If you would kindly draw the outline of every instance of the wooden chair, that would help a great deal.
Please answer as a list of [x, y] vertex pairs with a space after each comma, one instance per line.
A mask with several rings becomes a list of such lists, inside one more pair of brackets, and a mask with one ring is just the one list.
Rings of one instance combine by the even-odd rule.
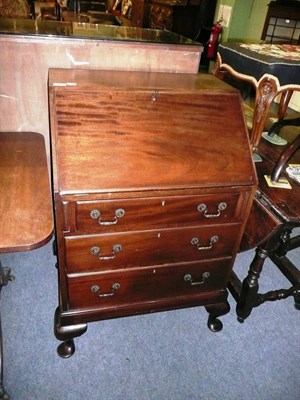
[[[278, 80], [275, 76], [269, 74], [265, 74], [257, 81], [254, 77], [237, 72], [227, 64], [223, 64], [220, 54], [218, 52], [216, 61], [212, 73], [223, 81], [229, 73], [234, 78], [250, 84], [255, 90], [255, 96], [254, 105], [252, 109], [252, 118], [248, 119], [247, 124], [249, 129], [250, 141], [253, 152], [257, 151], [258, 146], [265, 126], [267, 121], [270, 116], [270, 109], [274, 99], [278, 95], [282, 94], [282, 100], [279, 105], [278, 118], [280, 119], [285, 115], [288, 103], [287, 99], [290, 98], [292, 91], [288, 90], [284, 87], [281, 87]], [[245, 106], [246, 109], [249, 113], [249, 107]]]

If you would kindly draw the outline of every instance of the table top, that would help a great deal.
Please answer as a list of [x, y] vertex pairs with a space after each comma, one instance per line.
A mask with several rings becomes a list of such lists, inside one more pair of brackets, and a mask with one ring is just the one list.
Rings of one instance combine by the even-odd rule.
[[[277, 161], [280, 157], [281, 153], [288, 147], [299, 134], [296, 129], [292, 130], [286, 129], [281, 130], [281, 136], [286, 139], [288, 143], [283, 146], [277, 146], [263, 139], [261, 141], [258, 148], [259, 153], [262, 158], [262, 162], [255, 163], [259, 181], [259, 191], [273, 204], [275, 208], [283, 218], [283, 219], [300, 225], [300, 184], [288, 177], [287, 173], [285, 171], [287, 165], [284, 167], [280, 176], [287, 179], [291, 185], [291, 189], [286, 189], [269, 187], [264, 176], [267, 175], [271, 175]], [[298, 149], [289, 160], [287, 164], [291, 163], [294, 164], [300, 164], [300, 149]]]
[[[42, 20], [5, 18], [0, 18], [0, 34], [16, 35], [20, 35], [38, 37], [46, 37], [69, 38], [97, 40], [125, 42], [135, 42], [150, 43], [158, 45], [161, 44], [168, 44], [184, 46], [187, 45], [198, 49], [203, 47], [200, 43], [172, 32], [164, 30], [156, 30], [133, 27], [101, 24], [99, 21], [96, 23], [68, 22]], [[108, 17], [107, 15], [106, 22]]]
[[53, 220], [51, 195], [47, 162], [45, 148], [44, 138], [41, 134], [30, 132], [0, 132], [0, 211], [1, 215], [0, 232], [0, 253], [15, 252], [29, 250], [40, 247], [48, 242], [52, 236], [53, 230]]
[[240, 247], [240, 251], [245, 251], [254, 248], [268, 240], [278, 230], [280, 226], [300, 227], [300, 185], [297, 181], [290, 178], [285, 171], [289, 163], [300, 164], [300, 149], [297, 150], [287, 162], [281, 171], [280, 178], [285, 178], [290, 182], [291, 189], [278, 188], [269, 186], [264, 175], [271, 175], [280, 156], [296, 138], [299, 134], [296, 129], [288, 129], [291, 127], [287, 127], [282, 129], [281, 135], [287, 140], [288, 144], [280, 146], [275, 145], [263, 139], [261, 140], [258, 149], [263, 161], [255, 163], [259, 182], [256, 197], [259, 200], [254, 202], [245, 230]]
[[270, 74], [277, 77], [281, 86], [293, 84], [298, 85], [300, 91], [300, 46], [284, 44], [283, 45], [265, 44], [228, 43], [223, 43], [218, 46], [218, 51], [222, 59], [222, 63], [228, 64], [236, 71], [240, 73], [253, 76], [257, 81], [265, 74]]

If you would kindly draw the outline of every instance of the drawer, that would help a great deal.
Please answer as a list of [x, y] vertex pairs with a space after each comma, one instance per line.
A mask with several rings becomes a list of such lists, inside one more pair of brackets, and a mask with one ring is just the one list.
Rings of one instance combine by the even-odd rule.
[[120, 305], [125, 306], [129, 304], [136, 304], [144, 302], [154, 302], [160, 299], [193, 296], [210, 291], [225, 289], [231, 268], [231, 258], [210, 262], [206, 261], [198, 263], [194, 263], [174, 266], [166, 266], [155, 268], [150, 268], [120, 271], [109, 273], [104, 273], [79, 277], [68, 277], [69, 305], [71, 309], [97, 307], [114, 307]]
[[139, 230], [150, 229], [160, 227], [173, 227], [185, 225], [213, 224], [231, 222], [239, 217], [238, 207], [239, 193], [224, 193], [220, 194], [215, 194], [196, 196], [185, 196], [159, 197], [140, 199], [125, 199], [106, 201], [77, 201], [75, 210], [76, 216], [76, 229], [80, 232], [85, 232], [89, 233], [98, 232], [112, 232], [128, 230]]
[[200, 260], [229, 256], [232, 256], [234, 248], [240, 229], [240, 224], [223, 225], [218, 225], [212, 226], [144, 231], [129, 233], [124, 233], [108, 234], [89, 236], [74, 236], [65, 238], [66, 254], [67, 273], [77, 273], [91, 271], [100, 271], [124, 268], [151, 266]]

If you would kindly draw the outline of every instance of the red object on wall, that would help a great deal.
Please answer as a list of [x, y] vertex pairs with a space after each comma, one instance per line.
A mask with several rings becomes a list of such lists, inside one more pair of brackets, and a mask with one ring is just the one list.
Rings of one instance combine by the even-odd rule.
[[210, 37], [208, 41], [208, 47], [207, 54], [207, 58], [212, 59], [216, 58], [218, 45], [220, 43], [222, 32], [222, 26], [218, 20], [216, 23], [216, 24], [213, 25], [211, 29]]

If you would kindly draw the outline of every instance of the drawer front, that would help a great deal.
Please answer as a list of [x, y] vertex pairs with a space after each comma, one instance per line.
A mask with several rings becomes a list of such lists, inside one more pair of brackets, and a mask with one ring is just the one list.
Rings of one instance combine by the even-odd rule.
[[176, 263], [208, 259], [228, 256], [232, 256], [234, 247], [240, 228], [239, 224], [223, 225], [219, 225], [203, 227], [198, 227], [177, 229], [145, 231], [129, 233], [108, 234], [80, 237], [65, 237], [67, 271], [70, 273], [77, 273], [89, 271], [100, 271], [133, 267], [138, 267]]
[[239, 217], [237, 207], [240, 193], [225, 193], [220, 194], [197, 196], [190, 196], [160, 197], [140, 199], [124, 199], [108, 201], [76, 201], [76, 229], [80, 232], [84, 233], [103, 232], [114, 232], [128, 230], [139, 230], [150, 229], [160, 227], [173, 227], [185, 225], [199, 225], [199, 223], [211, 224], [231, 222]]
[[231, 259], [208, 262], [203, 262], [187, 264], [175, 266], [167, 266], [156, 268], [149, 268], [123, 271], [119, 271], [112, 273], [104, 273], [80, 277], [68, 277], [69, 305], [70, 309], [95, 307], [97, 308], [130, 304], [153, 301], [165, 298], [174, 298], [182, 296], [193, 296], [205, 292], [224, 289], [229, 278], [231, 263]]

